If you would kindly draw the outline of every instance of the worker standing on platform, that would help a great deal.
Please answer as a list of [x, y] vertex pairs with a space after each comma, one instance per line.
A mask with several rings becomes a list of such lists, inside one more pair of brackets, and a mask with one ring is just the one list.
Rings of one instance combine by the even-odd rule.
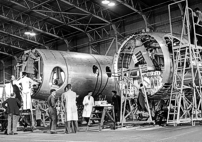
[[121, 101], [121, 97], [117, 95], [117, 91], [114, 91], [113, 89], [112, 94], [112, 105], [114, 106], [115, 120], [117, 122], [121, 121], [120, 120], [120, 111]]
[[94, 105], [94, 98], [90, 95], [92, 95], [92, 91], [89, 91], [87, 96], [84, 97], [83, 103], [84, 107], [82, 117], [83, 115], [83, 117], [87, 123], [88, 126], [89, 119], [92, 111], [92, 109]]
[[21, 106], [21, 105], [20, 101], [16, 98], [15, 97], [15, 93], [11, 93], [11, 98], [10, 98], [3, 102], [2, 106], [6, 109], [6, 113], [8, 114], [8, 121], [7, 134], [10, 135], [17, 134], [17, 124], [19, 117], [19, 113], [20, 115], [19, 109]]
[[50, 92], [50, 96], [49, 96], [47, 101], [48, 103], [49, 109], [48, 107], [48, 112], [50, 119], [50, 133], [52, 134], [56, 134], [57, 132], [56, 133], [57, 118], [56, 102], [56, 97], [55, 99], [56, 95], [56, 91], [55, 89], [51, 89]]
[[37, 83], [31, 79], [27, 77], [27, 73], [25, 72], [23, 72], [22, 75], [22, 77], [17, 83], [18, 86], [21, 86], [21, 92], [23, 104], [23, 110], [31, 109], [30, 110], [32, 109], [31, 94], [32, 96], [31, 92], [32, 94], [31, 90], [31, 86], [35, 85], [33, 84], [39, 84]]
[[202, 13], [200, 9], [199, 8], [195, 8], [194, 10], [196, 18], [194, 22], [198, 25], [195, 26], [195, 30], [197, 35], [196, 34], [197, 40], [197, 44], [198, 46], [202, 46], [202, 26], [201, 28], [202, 24]]
[[138, 96], [137, 100], [138, 110], [141, 111], [147, 112], [147, 109], [145, 104], [146, 100], [145, 102], [145, 98], [142, 88], [143, 90], [143, 84], [140, 84], [140, 87]]
[[76, 133], [78, 128], [78, 115], [76, 103], [76, 97], [77, 97], [76, 93], [71, 90], [72, 89], [71, 84], [67, 84], [67, 85], [64, 89], [65, 93], [62, 94], [62, 101], [64, 105], [65, 111], [65, 133], [70, 133], [71, 126], [70, 126], [72, 123], [72, 132]]

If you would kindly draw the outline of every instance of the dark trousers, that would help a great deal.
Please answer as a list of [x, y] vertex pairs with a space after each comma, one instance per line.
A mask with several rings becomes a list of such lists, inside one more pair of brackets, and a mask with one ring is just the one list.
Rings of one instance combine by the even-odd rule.
[[87, 126], [90, 118], [88, 117], [84, 117], [84, 118], [87, 123]]
[[49, 112], [50, 122], [50, 129], [51, 131], [55, 131], [56, 130], [57, 120], [57, 113], [56, 108], [50, 107], [49, 106], [48, 114]]
[[115, 117], [115, 121], [118, 122], [120, 121], [120, 110], [114, 109]]
[[36, 120], [37, 124], [37, 126], [41, 126], [41, 119], [37, 119], [39, 120]]
[[19, 116], [18, 115], [8, 114], [8, 123], [7, 130], [7, 134], [16, 133], [17, 133], [17, 123], [19, 119]]

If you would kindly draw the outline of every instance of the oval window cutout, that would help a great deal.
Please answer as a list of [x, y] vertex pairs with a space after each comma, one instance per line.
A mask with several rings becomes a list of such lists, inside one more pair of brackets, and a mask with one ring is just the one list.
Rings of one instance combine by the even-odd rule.
[[58, 89], [64, 84], [65, 80], [65, 74], [63, 70], [59, 67], [55, 67], [52, 71], [50, 81], [50, 83], [49, 83], [51, 87], [51, 89]]
[[111, 77], [112, 75], [111, 68], [108, 66], [106, 66], [106, 73], [108, 77]]
[[94, 74], [99, 74], [99, 71], [97, 66], [95, 65], [93, 65], [93, 69], [92, 67], [93, 71]]

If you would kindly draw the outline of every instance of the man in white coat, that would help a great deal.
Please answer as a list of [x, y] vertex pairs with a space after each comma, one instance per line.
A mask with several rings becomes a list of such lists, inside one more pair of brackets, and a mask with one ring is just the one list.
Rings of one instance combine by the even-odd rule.
[[89, 91], [87, 96], [84, 97], [83, 103], [84, 107], [82, 117], [83, 115], [83, 117], [87, 123], [88, 126], [89, 119], [92, 111], [92, 109], [94, 105], [94, 98], [90, 95], [92, 95], [92, 91]]
[[67, 85], [64, 89], [65, 92], [62, 94], [62, 98], [61, 98], [64, 105], [65, 111], [65, 133], [70, 133], [70, 129], [71, 129], [70, 125], [72, 124], [72, 132], [76, 133], [78, 128], [78, 115], [76, 103], [76, 97], [77, 97], [76, 93], [71, 90], [71, 84], [67, 84]]
[[27, 73], [25, 72], [22, 73], [22, 77], [19, 81], [18, 80], [16, 84], [20, 87], [18, 88], [21, 88], [21, 95], [23, 103], [23, 110], [31, 109], [32, 108], [31, 95], [32, 95], [31, 92], [32, 94], [31, 90], [31, 86], [35, 85], [33, 84], [39, 84], [37, 83], [31, 79], [27, 77]]

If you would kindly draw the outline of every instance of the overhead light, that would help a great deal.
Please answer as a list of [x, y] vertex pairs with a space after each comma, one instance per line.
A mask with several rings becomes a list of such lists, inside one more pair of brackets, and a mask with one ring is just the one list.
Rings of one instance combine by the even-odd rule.
[[26, 32], [23, 34], [27, 35], [30, 35], [30, 32]]
[[102, 3], [105, 4], [109, 4], [111, 2], [108, 0], [103, 0]]
[[114, 2], [110, 2], [109, 4], [108, 2], [108, 6], [112, 7], [116, 5], [115, 4]]
[[30, 36], [36, 36], [36, 33], [32, 32], [30, 32]]
[[36, 33], [27, 31], [23, 34], [30, 36], [36, 36]]

